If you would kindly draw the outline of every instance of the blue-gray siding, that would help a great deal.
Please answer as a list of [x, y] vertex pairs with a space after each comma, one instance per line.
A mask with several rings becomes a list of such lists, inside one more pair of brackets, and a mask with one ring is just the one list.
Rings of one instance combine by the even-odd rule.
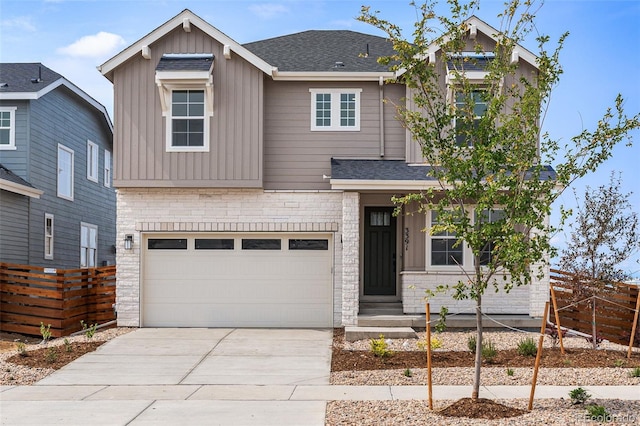
[[28, 263], [28, 229], [29, 221], [28, 217], [29, 197], [2, 190], [0, 190], [0, 260], [11, 263], [17, 263], [21, 264]]

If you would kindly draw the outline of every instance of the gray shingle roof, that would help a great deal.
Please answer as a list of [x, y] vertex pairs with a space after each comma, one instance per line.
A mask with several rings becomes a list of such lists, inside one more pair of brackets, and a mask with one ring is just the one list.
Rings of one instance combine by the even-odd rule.
[[0, 179], [8, 181], [25, 186], [30, 187], [35, 189], [35, 187], [27, 181], [20, 177], [4, 166], [0, 163]]
[[214, 56], [213, 54], [165, 54], [160, 60], [156, 68], [156, 71], [209, 71], [212, 67]]
[[[435, 179], [427, 175], [432, 166], [422, 165], [409, 165], [403, 160], [371, 160], [349, 159], [331, 159], [331, 178], [339, 180], [391, 180], [414, 181], [434, 181]], [[554, 179], [558, 176], [551, 166], [545, 166], [540, 177], [543, 180]]]
[[279, 71], [288, 72], [320, 72], [324, 71], [349, 72], [385, 72], [389, 70], [389, 66], [384, 66], [377, 63], [377, 58], [383, 56], [389, 56], [394, 53], [391, 42], [382, 37], [345, 30], [312, 30], [249, 43], [242, 45], [247, 49], [270, 64], [277, 67]]
[[0, 63], [0, 93], [25, 92], [37, 92], [63, 77], [40, 63]]

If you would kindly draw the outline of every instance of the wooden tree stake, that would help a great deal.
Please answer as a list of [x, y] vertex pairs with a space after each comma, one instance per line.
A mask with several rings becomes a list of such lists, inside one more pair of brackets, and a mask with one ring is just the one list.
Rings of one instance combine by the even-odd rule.
[[546, 324], [546, 320], [549, 307], [549, 302], [546, 302], [542, 322], [538, 345], [538, 348], [535, 363], [534, 371], [533, 375], [531, 392], [528, 406], [528, 410], [531, 411], [533, 406], [533, 402], [537, 380], [537, 376], [539, 368], [541, 355], [542, 355], [542, 349]]
[[427, 362], [427, 373], [428, 391], [428, 395], [429, 409], [433, 411], [432, 385], [432, 378], [431, 355], [431, 342], [430, 321], [431, 323], [430, 314], [430, 307], [429, 303], [426, 303], [426, 340]]
[[563, 342], [563, 339], [561, 327], [559, 314], [557, 305], [557, 301], [554, 288], [553, 283], [550, 285], [550, 289], [553, 306], [557, 329], [561, 354], [564, 355], [565, 353]]
[[634, 343], [634, 339], [637, 327], [640, 310], [640, 288], [639, 286], [637, 297], [634, 317], [631, 334], [629, 345], [628, 349], [627, 358], [631, 358], [632, 348]]

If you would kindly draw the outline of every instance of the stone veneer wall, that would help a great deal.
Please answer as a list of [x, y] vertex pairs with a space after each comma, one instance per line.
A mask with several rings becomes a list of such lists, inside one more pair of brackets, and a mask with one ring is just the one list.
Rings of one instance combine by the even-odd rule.
[[[525, 314], [535, 317], [541, 317], [544, 312], [545, 303], [548, 299], [549, 291], [549, 276], [547, 271], [543, 279], [536, 279], [528, 286], [515, 287], [507, 294], [501, 289], [497, 294], [492, 286], [488, 287], [482, 299], [483, 312], [489, 314]], [[438, 285], [446, 285], [453, 286], [460, 280], [467, 281], [465, 276], [452, 273], [413, 271], [401, 272], [403, 310], [405, 314], [425, 313], [425, 289], [435, 290]], [[475, 300], [456, 300], [452, 299], [453, 290], [448, 292], [439, 294], [429, 299], [431, 313], [438, 313], [441, 306], [446, 306], [450, 313], [465, 313], [474, 314]]]
[[[343, 302], [342, 283], [343, 277], [342, 220], [344, 205], [342, 192], [328, 191], [268, 191], [248, 189], [153, 188], [120, 188], [117, 192], [117, 207], [118, 211], [117, 226], [117, 285], [116, 300], [119, 326], [140, 327], [140, 276], [141, 232], [320, 232], [333, 234], [334, 251], [334, 326], [341, 326], [343, 319]], [[124, 251], [123, 241], [126, 234], [134, 234], [134, 250]], [[355, 308], [357, 316], [357, 299], [358, 289], [356, 280], [356, 295]]]

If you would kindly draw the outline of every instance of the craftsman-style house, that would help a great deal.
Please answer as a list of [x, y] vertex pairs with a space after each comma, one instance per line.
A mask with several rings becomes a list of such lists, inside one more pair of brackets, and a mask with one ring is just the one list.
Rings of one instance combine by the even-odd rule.
[[[407, 314], [424, 312], [424, 290], [438, 284], [458, 282], [462, 272], [439, 251], [442, 236], [431, 236], [423, 230], [430, 226], [428, 215], [394, 217], [391, 197], [431, 186], [419, 148], [395, 117], [394, 104], [404, 104], [408, 89], [376, 58], [393, 53], [385, 38], [349, 31], [308, 31], [241, 45], [186, 9], [103, 64], [99, 69], [115, 86], [114, 184], [118, 189], [118, 323], [123, 326], [242, 327], [323, 327], [355, 325], [363, 304], [386, 303]], [[538, 281], [507, 294], [485, 295], [485, 312], [542, 315], [549, 283]], [[476, 17], [467, 21], [479, 40], [491, 51], [493, 29]], [[519, 66], [535, 73], [535, 57], [523, 47], [519, 52]], [[463, 267], [472, 267], [468, 249], [462, 245], [456, 255]], [[465, 311], [471, 304], [446, 298], [451, 313]]]

